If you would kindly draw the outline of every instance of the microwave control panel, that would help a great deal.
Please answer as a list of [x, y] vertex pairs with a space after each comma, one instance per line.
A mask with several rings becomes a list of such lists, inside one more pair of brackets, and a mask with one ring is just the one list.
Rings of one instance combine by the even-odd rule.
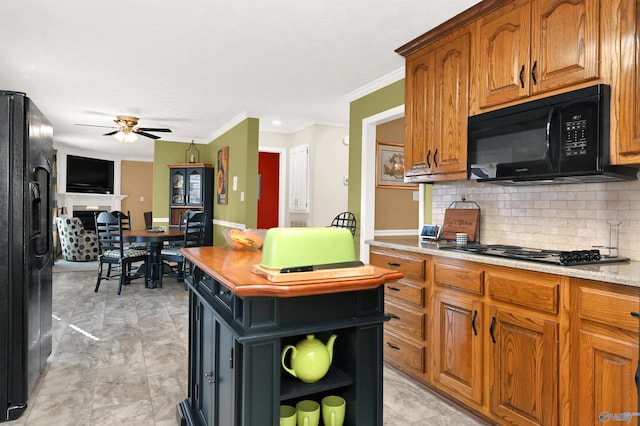
[[588, 121], [582, 114], [574, 114], [570, 120], [565, 122], [564, 131], [563, 146], [564, 156], [569, 157], [587, 155], [588, 137], [589, 133], [588, 125]]

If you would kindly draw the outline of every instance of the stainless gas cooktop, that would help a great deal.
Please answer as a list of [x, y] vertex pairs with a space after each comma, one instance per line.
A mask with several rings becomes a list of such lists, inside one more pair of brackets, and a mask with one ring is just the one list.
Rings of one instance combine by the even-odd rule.
[[441, 246], [440, 249], [469, 253], [487, 256], [493, 256], [519, 260], [523, 260], [567, 266], [629, 262], [629, 258], [617, 257], [610, 257], [606, 255], [601, 255], [598, 249], [586, 250], [563, 251], [557, 250], [546, 250], [507, 245], [495, 245], [472, 244], [468, 245], [463, 245]]

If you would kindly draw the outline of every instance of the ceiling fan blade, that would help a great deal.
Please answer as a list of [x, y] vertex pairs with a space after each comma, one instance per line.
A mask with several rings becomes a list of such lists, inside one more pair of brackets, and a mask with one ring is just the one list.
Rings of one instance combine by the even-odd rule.
[[150, 132], [148, 131], [157, 132], [171, 132], [171, 130], [167, 128], [140, 128], [136, 129], [139, 131]]
[[82, 124], [75, 123], [74, 125], [81, 126], [92, 127], [109, 128], [114, 128], [114, 126], [113, 125], [109, 126], [96, 125]]
[[139, 135], [154, 139], [160, 139], [160, 136], [158, 136], [148, 133], [142, 131], [141, 132], [139, 128], [138, 130], [134, 130], [134, 133], [139, 134]]
[[114, 130], [114, 131], [103, 134], [103, 136], [110, 136], [115, 134], [119, 132], [119, 130]]

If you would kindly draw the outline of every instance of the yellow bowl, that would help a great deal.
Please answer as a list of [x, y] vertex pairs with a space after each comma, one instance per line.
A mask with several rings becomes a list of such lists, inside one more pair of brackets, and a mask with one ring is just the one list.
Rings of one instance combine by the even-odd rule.
[[243, 231], [242, 230], [233, 228], [234, 229], [227, 229], [223, 231], [224, 238], [229, 246], [230, 247], [237, 250], [256, 250], [261, 248], [263, 244], [266, 230], [254, 229], [250, 229]]

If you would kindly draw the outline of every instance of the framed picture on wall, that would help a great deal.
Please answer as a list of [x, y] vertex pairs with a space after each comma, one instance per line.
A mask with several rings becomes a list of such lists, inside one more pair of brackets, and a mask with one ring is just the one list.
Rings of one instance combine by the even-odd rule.
[[413, 189], [417, 188], [417, 183], [404, 183], [404, 146], [400, 144], [387, 143], [383, 142], [376, 142], [376, 186], [383, 188], [392, 188]]
[[228, 175], [229, 153], [229, 146], [220, 149], [217, 154], [217, 168], [218, 166], [216, 177], [217, 199], [217, 204], [228, 204]]

